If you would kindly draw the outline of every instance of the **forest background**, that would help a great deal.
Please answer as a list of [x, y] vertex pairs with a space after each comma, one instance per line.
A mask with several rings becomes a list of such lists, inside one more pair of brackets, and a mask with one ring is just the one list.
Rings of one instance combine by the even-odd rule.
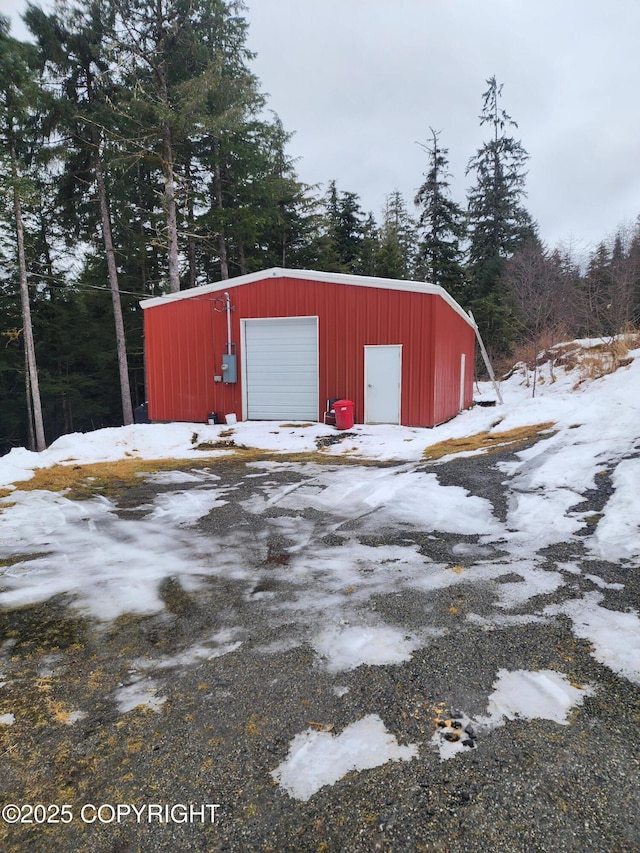
[[20, 444], [39, 450], [62, 433], [132, 422], [134, 409], [145, 401], [141, 299], [276, 266], [428, 281], [446, 288], [476, 318], [492, 358], [499, 364], [520, 357], [532, 362], [538, 353], [564, 338], [599, 337], [611, 342], [616, 333], [638, 324], [640, 317], [640, 223], [624, 224], [587, 254], [544, 244], [526, 207], [527, 151], [517, 136], [517, 125], [503, 106], [502, 84], [493, 77], [479, 83], [479, 147], [469, 153], [467, 198], [452, 199], [446, 132], [429, 128], [424, 137], [424, 174], [416, 176], [417, 194], [408, 200], [391, 188], [378, 217], [362, 209], [359, 195], [336, 185], [309, 186], [300, 181], [287, 149], [292, 135], [271, 111], [252, 70], [243, 3], [232, 0], [89, 0], [81, 4], [58, 4], [53, 15], [32, 4], [24, 16], [34, 43], [12, 39], [8, 20], [0, 18], [0, 453]]

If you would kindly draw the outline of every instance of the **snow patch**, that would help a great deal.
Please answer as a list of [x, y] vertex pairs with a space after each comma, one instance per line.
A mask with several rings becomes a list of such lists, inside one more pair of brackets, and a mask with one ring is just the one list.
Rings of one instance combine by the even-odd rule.
[[68, 714], [65, 720], [65, 724], [69, 726], [72, 725], [88, 716], [87, 712], [76, 710]]
[[291, 743], [286, 759], [270, 774], [291, 797], [306, 802], [324, 786], [334, 784], [349, 772], [370, 769], [381, 766], [390, 761], [409, 761], [418, 756], [418, 747], [414, 744], [400, 747], [394, 735], [388, 732], [381, 718], [374, 713], [346, 727], [339, 736], [309, 728], [296, 736]]
[[206, 643], [196, 644], [174, 655], [152, 660], [146, 659], [137, 661], [136, 666], [145, 669], [159, 669], [178, 668], [183, 669], [192, 665], [212, 660], [235, 651], [242, 645], [242, 641], [233, 641], [233, 636], [241, 629], [224, 629], [210, 637]]
[[216, 507], [225, 505], [229, 502], [219, 498], [220, 490], [210, 489], [192, 489], [188, 491], [169, 492], [157, 496], [154, 503], [155, 509], [148, 517], [149, 521], [170, 521], [174, 523], [187, 526], [196, 522], [205, 516]]
[[640, 458], [621, 460], [612, 475], [612, 483], [615, 489], [613, 494], [608, 500], [603, 511], [603, 516], [599, 521], [589, 544], [593, 553], [602, 559], [614, 562], [640, 558], [640, 512], [638, 498], [640, 479]]
[[[379, 530], [381, 524], [402, 524], [427, 530], [435, 530], [453, 533], [475, 534], [491, 532], [498, 533], [501, 528], [493, 515], [491, 504], [485, 499], [470, 495], [465, 489], [455, 486], [441, 486], [435, 474], [414, 471], [354, 467], [337, 469], [307, 465], [306, 470], [314, 479], [254, 495], [242, 504], [247, 511], [261, 513], [272, 506], [298, 511], [310, 508], [343, 518], [354, 519], [372, 516], [374, 527]], [[339, 477], [340, 489], [335, 488]]]
[[[502, 669], [498, 671], [493, 691], [488, 698], [487, 714], [471, 718], [462, 712], [456, 712], [456, 722], [448, 721], [444, 728], [437, 728], [431, 739], [431, 744], [439, 753], [441, 761], [448, 760], [476, 746], [476, 737], [483, 735], [516, 719], [531, 721], [538, 719], [549, 720], [561, 725], [568, 725], [570, 712], [582, 703], [587, 696], [593, 695], [595, 689], [590, 685], [579, 686], [571, 683], [566, 676], [553, 670], [531, 671], [520, 670], [510, 671]], [[457, 723], [457, 731], [451, 727]], [[472, 740], [467, 732], [473, 732]]]
[[203, 539], [192, 531], [182, 531], [172, 523], [158, 519], [118, 519], [115, 506], [104, 497], [78, 502], [72, 501], [58, 494], [44, 491], [16, 492], [12, 495], [14, 505], [0, 514], [0, 555], [41, 552], [44, 556], [0, 568], [0, 606], [15, 607], [45, 601], [56, 595], [69, 595], [77, 608], [102, 620], [111, 620], [126, 612], [147, 614], [161, 611], [165, 606], [159, 594], [159, 585], [166, 577], [177, 576], [185, 587], [197, 588], [201, 576], [214, 574], [225, 565], [233, 562], [232, 556], [217, 555], [214, 566], [206, 554], [211, 552], [211, 540], [198, 551]]
[[490, 631], [530, 624], [545, 624], [549, 622], [549, 618], [532, 614], [515, 615], [497, 614], [490, 617], [484, 617], [474, 613], [469, 613], [466, 617], [467, 621], [476, 625], [486, 631]]
[[572, 620], [574, 633], [579, 637], [589, 641], [594, 645], [593, 656], [613, 671], [640, 685], [640, 619], [636, 611], [621, 612], [600, 606], [603, 595], [599, 592], [587, 593], [582, 599], [574, 599], [559, 605], [551, 605], [545, 608], [544, 612], [550, 615], [565, 614]]
[[150, 473], [139, 474], [147, 482], [162, 485], [188, 484], [200, 483], [204, 480], [219, 481], [221, 478], [217, 475], [205, 469], [200, 470], [184, 471], [161, 471]]
[[497, 606], [507, 609], [512, 609], [521, 606], [535, 596], [549, 594], [564, 585], [564, 579], [561, 573], [554, 571], [547, 571], [520, 563], [512, 568], [516, 573], [521, 576], [522, 580], [518, 582], [508, 582], [496, 584], [498, 595]]
[[323, 631], [312, 640], [312, 644], [316, 651], [323, 659], [328, 670], [333, 673], [354, 669], [363, 664], [372, 665], [398, 664], [410, 659], [414, 650], [421, 645], [419, 640], [393, 628], [386, 626], [373, 627], [369, 626], [356, 626], [343, 628], [334, 626]]
[[568, 715], [572, 708], [581, 704], [586, 696], [592, 695], [593, 690], [590, 686], [578, 687], [570, 683], [566, 676], [552, 670], [537, 671], [533, 672], [521, 670], [516, 671], [498, 670], [494, 691], [489, 697], [487, 716], [475, 718], [478, 724], [492, 727], [503, 724], [504, 720], [512, 720], [519, 718], [527, 720], [542, 719], [549, 720], [564, 725], [568, 724]]
[[150, 709], [157, 713], [161, 710], [162, 706], [166, 701], [166, 697], [157, 696], [157, 686], [153, 680], [149, 679], [143, 679], [124, 686], [119, 687], [114, 693], [114, 698], [118, 706], [119, 711], [124, 714], [138, 707], [145, 707]]

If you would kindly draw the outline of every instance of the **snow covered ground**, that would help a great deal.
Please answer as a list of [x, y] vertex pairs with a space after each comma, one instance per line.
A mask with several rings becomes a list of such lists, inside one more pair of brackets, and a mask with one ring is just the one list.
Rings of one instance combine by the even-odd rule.
[[[578, 508], [600, 477], [609, 476], [612, 488], [591, 534], [578, 538], [588, 560], [621, 564], [630, 573], [640, 568], [640, 349], [629, 353], [629, 363], [611, 375], [578, 384], [579, 371], [556, 368], [555, 382], [546, 373], [533, 398], [520, 370], [502, 384], [503, 406], [477, 407], [435, 429], [356, 425], [344, 441], [325, 448], [327, 456], [347, 454], [366, 459], [402, 461], [395, 467], [304, 465], [304, 479], [284, 485], [272, 476], [278, 466], [300, 471], [298, 462], [253, 462], [246, 476], [254, 486], [242, 509], [258, 516], [273, 506], [293, 512], [269, 519], [270, 527], [290, 541], [288, 564], [273, 569], [271, 576], [295, 590], [286, 602], [273, 600], [273, 618], [297, 623], [299, 629], [265, 654], [305, 641], [316, 651], [317, 665], [336, 675], [364, 665], [400, 666], [439, 632], [427, 622], [412, 632], [385, 623], [367, 604], [375, 596], [401, 590], [434, 592], [461, 585], [495, 583], [492, 617], [469, 613], [465, 618], [484, 628], [570, 618], [575, 635], [592, 643], [594, 658], [620, 676], [640, 685], [640, 616], [625, 605], [625, 586], [584, 571], [584, 555], [549, 568], [539, 551], [558, 543], [574, 543], [590, 518]], [[336, 434], [327, 426], [250, 422], [227, 427], [198, 424], [142, 425], [63, 436], [41, 455], [17, 448], [0, 460], [0, 485], [11, 492], [0, 500], [0, 559], [40, 554], [0, 568], [0, 606], [8, 608], [44, 601], [57, 594], [69, 594], [75, 607], [102, 623], [127, 612], [157, 613], [164, 607], [158, 588], [163, 579], [176, 576], [186, 591], [197, 591], [211, 575], [253, 581], [237, 553], [265, 546], [237, 532], [234, 549], [194, 528], [195, 523], [232, 499], [232, 489], [204, 461], [232, 451], [199, 451], [194, 447], [232, 429], [236, 445], [286, 452], [316, 451], [316, 440]], [[411, 761], [425, 748], [438, 751], [443, 761], [464, 751], [459, 743], [435, 735], [432, 743], [400, 745], [377, 714], [355, 721], [340, 733], [310, 730], [297, 734], [287, 757], [271, 774], [291, 796], [304, 800], [351, 771], [394, 761]], [[142, 519], [120, 518], [115, 503], [103, 497], [77, 502], [58, 493], [19, 490], [37, 468], [133, 458], [203, 460], [194, 472], [160, 472], [149, 479], [174, 487], [158, 497]], [[498, 516], [491, 502], [460, 487], [440, 483], [437, 466], [426, 472], [420, 462], [426, 447], [449, 439], [549, 422], [555, 426], [501, 469], [510, 492], [505, 519]], [[467, 722], [490, 729], [515, 718], [544, 718], [562, 725], [594, 687], [570, 684], [563, 672], [497, 671], [494, 693], [487, 697], [487, 714]], [[356, 518], [361, 533], [386, 527], [478, 537], [473, 564], [465, 567], [431, 561], [412, 543], [373, 547], [352, 538], [338, 549], [320, 543], [316, 523], [297, 511], [319, 511], [327, 533]], [[228, 629], [173, 658], [155, 662], [158, 668], [174, 669], [239, 651], [243, 634], [231, 624]], [[161, 714], [165, 699], [140, 661], [136, 677], [113, 697], [123, 714], [142, 703]], [[566, 587], [579, 574], [593, 585], [592, 591], [524, 615], [512, 612], [536, 597]], [[0, 725], [13, 724], [12, 714], [5, 714]], [[492, 558], [497, 546], [507, 557]], [[268, 604], [271, 592], [258, 593]]]

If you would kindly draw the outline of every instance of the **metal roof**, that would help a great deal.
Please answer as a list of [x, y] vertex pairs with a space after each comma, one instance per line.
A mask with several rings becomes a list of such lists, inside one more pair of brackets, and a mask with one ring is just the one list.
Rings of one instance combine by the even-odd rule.
[[271, 268], [265, 270], [185, 290], [143, 300], [139, 303], [143, 309], [167, 305], [179, 300], [193, 298], [204, 294], [224, 292], [229, 289], [260, 281], [269, 278], [291, 278], [346, 285], [438, 295], [445, 301], [475, 329], [474, 324], [467, 314], [446, 290], [439, 286], [423, 282], [411, 281], [310, 270], [300, 270], [288, 268]]

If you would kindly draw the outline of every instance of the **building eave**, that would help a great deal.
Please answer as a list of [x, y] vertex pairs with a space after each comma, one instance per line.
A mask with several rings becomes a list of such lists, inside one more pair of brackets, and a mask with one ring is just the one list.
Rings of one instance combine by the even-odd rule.
[[426, 294], [439, 296], [471, 326], [473, 325], [468, 315], [446, 290], [439, 286], [423, 282], [411, 281], [310, 270], [301, 270], [286, 268], [272, 268], [265, 270], [190, 289], [143, 300], [139, 303], [143, 309], [168, 305], [180, 300], [189, 299], [208, 294], [222, 293], [228, 290], [271, 278], [289, 278], [338, 284]]

